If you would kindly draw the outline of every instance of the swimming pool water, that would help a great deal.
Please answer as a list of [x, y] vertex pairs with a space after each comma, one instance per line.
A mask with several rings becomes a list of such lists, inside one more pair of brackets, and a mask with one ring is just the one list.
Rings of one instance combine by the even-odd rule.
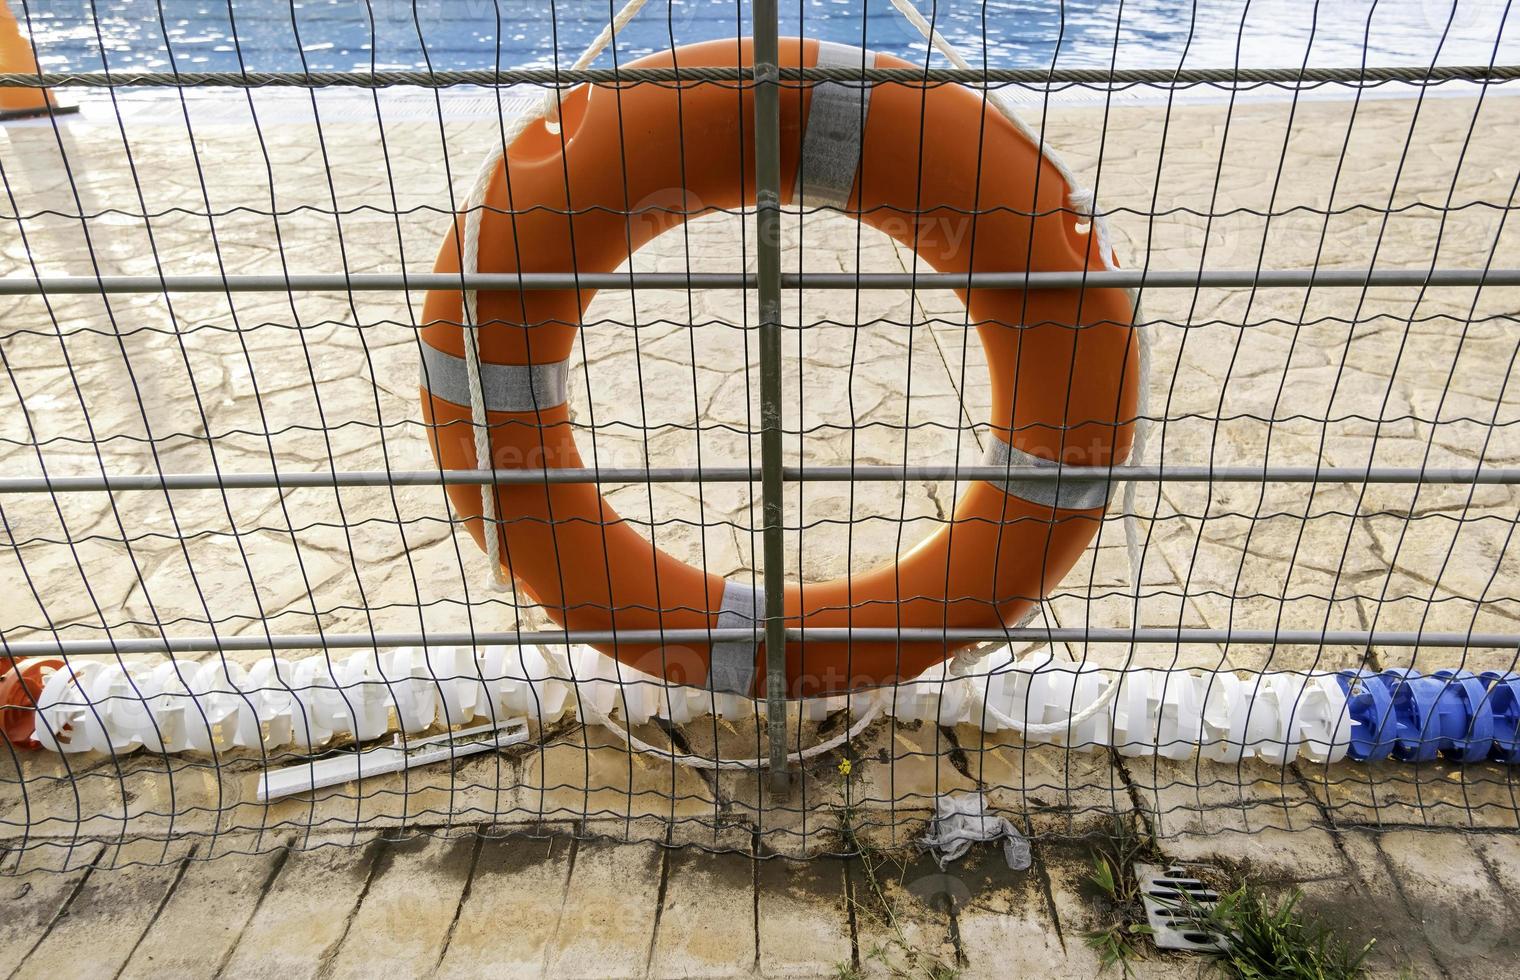
[[[427, 67], [439, 69], [545, 66], [573, 61], [623, 0], [251, 0], [9, 0], [15, 13], [31, 27], [47, 70], [155, 69], [202, 70], [337, 70]], [[1108, 67], [1249, 66], [1339, 65], [1375, 64], [1520, 62], [1514, 26], [1506, 23], [1511, 0], [1064, 0], [919, 0], [917, 6], [972, 58], [1000, 67]], [[783, 34], [801, 33], [923, 59], [923, 43], [886, 0], [780, 0]], [[615, 55], [621, 61], [683, 43], [750, 33], [748, 0], [653, 0], [619, 38]], [[598, 64], [611, 65], [614, 57], [607, 52]]]

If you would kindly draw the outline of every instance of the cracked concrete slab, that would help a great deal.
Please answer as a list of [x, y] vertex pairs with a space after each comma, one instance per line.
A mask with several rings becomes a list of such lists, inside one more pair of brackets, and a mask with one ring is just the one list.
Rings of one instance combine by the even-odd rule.
[[440, 961], [454, 923], [481, 844], [473, 838], [438, 839], [425, 835], [398, 841], [386, 841], [381, 845], [366, 889], [338, 947], [321, 969], [323, 978], [365, 978], [391, 972], [404, 976], [430, 975]]
[[562, 896], [567, 886], [574, 842], [565, 836], [534, 840], [490, 838], [481, 841], [481, 850], [436, 973], [440, 977], [477, 977], [483, 975], [538, 976], [548, 957], [560, 917]]
[[157, 919], [185, 870], [186, 858], [166, 855], [163, 845], [148, 840], [105, 849], [90, 874], [82, 879], [55, 917], [10, 974], [17, 978], [44, 978], [86, 970], [115, 975], [129, 962], [147, 930]]
[[651, 845], [622, 846], [589, 840], [578, 845], [566, 888], [559, 898], [560, 909], [555, 933], [548, 950], [544, 968], [546, 975], [572, 977], [633, 977], [645, 975], [660, 909], [659, 896], [662, 880], [662, 857], [658, 847]]
[[348, 835], [300, 839], [250, 919], [223, 970], [223, 976], [243, 978], [316, 978], [339, 947], [376, 866], [381, 845], [377, 837]]
[[273, 879], [282, 868], [288, 854], [286, 850], [248, 854], [223, 854], [189, 863], [162, 908], [117, 976], [124, 978], [152, 978], [166, 976], [191, 976], [204, 972], [208, 964], [220, 969], [232, 954], [256, 909], [267, 895]]
[[[579, 839], [546, 827], [539, 836], [387, 839], [372, 837], [299, 840], [289, 851], [192, 863], [158, 849], [124, 848], [114, 870], [108, 854], [88, 874], [35, 867], [10, 880], [31, 885], [25, 897], [51, 909], [19, 946], [20, 976], [43, 976], [96, 951], [135, 974], [243, 977], [323, 977], [393, 971], [420, 976], [669, 977], [880, 975], [947, 969], [967, 977], [1008, 976], [1010, 972], [1088, 978], [1101, 971], [1085, 934], [1105, 922], [1106, 905], [1088, 880], [1097, 839], [1036, 844], [1032, 869], [1009, 872], [997, 846], [980, 846], [945, 868], [907, 849], [871, 850], [860, 858], [795, 861]], [[1302, 890], [1305, 907], [1355, 941], [1376, 937], [1371, 976], [1440, 976], [1510, 969], [1520, 958], [1504, 925], [1516, 906], [1508, 889], [1520, 876], [1520, 854], [1507, 836], [1336, 830], [1324, 865], [1294, 863], [1297, 839], [1267, 832], [1248, 850], [1234, 834], [1181, 850], [1163, 841], [1162, 858], [1254, 883], [1272, 895]], [[1201, 960], [1141, 948], [1132, 975], [1161, 978], [1202, 965]]]

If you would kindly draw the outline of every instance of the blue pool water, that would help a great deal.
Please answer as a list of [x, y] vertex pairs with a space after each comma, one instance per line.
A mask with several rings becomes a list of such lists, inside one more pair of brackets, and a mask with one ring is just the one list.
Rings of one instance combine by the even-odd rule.
[[[609, 0], [10, 0], [11, 6], [31, 27], [47, 70], [151, 69], [214, 70], [296, 70], [434, 67], [439, 69], [544, 66], [572, 61], [609, 17]], [[917, 6], [976, 62], [983, 56], [996, 67], [1107, 67], [1117, 46], [1119, 67], [1281, 66], [1358, 64], [1364, 53], [1372, 64], [1485, 63], [1494, 59], [1497, 39], [1501, 64], [1520, 60], [1509, 0], [1064, 0], [917, 0]], [[922, 42], [885, 0], [781, 0], [782, 31], [858, 44], [922, 59]], [[750, 33], [748, 0], [652, 0], [618, 40], [617, 55], [621, 61], [678, 44]]]

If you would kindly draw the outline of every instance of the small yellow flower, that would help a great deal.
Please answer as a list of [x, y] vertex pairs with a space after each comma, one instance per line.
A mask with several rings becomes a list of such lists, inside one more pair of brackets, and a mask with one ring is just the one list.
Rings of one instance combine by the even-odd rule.
[[840, 761], [838, 765], [838, 770], [841, 775], [846, 776], [850, 776], [852, 769], [852, 764], [850, 759], [846, 758]]

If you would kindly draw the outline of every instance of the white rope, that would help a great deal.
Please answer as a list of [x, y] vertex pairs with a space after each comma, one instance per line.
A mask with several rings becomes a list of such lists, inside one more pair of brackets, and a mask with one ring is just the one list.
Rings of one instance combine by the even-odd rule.
[[1117, 676], [1110, 676], [1105, 687], [1093, 701], [1082, 709], [1060, 720], [1046, 723], [1031, 723], [1008, 716], [989, 701], [983, 698], [982, 703], [987, 715], [1003, 726], [1017, 731], [1027, 740], [1038, 740], [1071, 733], [1086, 722], [1107, 709], [1117, 695], [1121, 679]]
[[[1086, 187], [1056, 151], [1022, 119], [1004, 89], [988, 91], [987, 99], [1015, 129], [1034, 145], [1043, 158], [1060, 174], [1067, 188], [1066, 205], [1089, 224], [1096, 243], [1099, 260], [1106, 269], [1115, 269], [1114, 254], [1106, 216], [1096, 211], [1095, 191]], [[1063, 720], [1051, 723], [1033, 724], [1013, 719], [983, 700], [988, 714], [1001, 724], [1033, 739], [1068, 732], [1105, 710], [1117, 694], [1120, 679], [1114, 676], [1092, 703]], [[1130, 480], [1123, 491], [1123, 506], [1127, 557], [1132, 588], [1130, 617], [1132, 629], [1138, 627], [1143, 568], [1143, 559], [1135, 500], [1136, 484]], [[1139, 376], [1138, 408], [1129, 460], [1134, 465], [1143, 464], [1148, 434], [1150, 345], [1148, 333], [1138, 325], [1133, 328], [1138, 338]], [[928, 42], [958, 69], [969, 70], [974, 66], [907, 0], [891, 0], [893, 6]], [[958, 654], [952, 663], [952, 672], [966, 673], [997, 644], [980, 644]], [[1138, 319], [1137, 290], [1129, 290], [1134, 316]]]
[[[706, 770], [755, 770], [768, 768], [771, 761], [767, 758], [741, 759], [737, 760], [717, 759], [691, 754], [669, 752], [642, 741], [588, 703], [582, 702], [579, 707], [588, 721], [608, 729], [634, 750], [692, 768]], [[853, 739], [867, 728], [880, 715], [881, 699], [872, 697], [869, 707], [852, 727], [838, 736], [787, 756], [787, 762], [797, 764], [840, 747]]]
[[[1068, 733], [1108, 708], [1118, 693], [1120, 678], [1109, 677], [1105, 686], [1095, 699], [1082, 709], [1054, 722], [1035, 723], [1013, 718], [1000, 710], [986, 697], [987, 685], [969, 684], [969, 690], [990, 717], [1000, 725], [1018, 732], [1027, 739], [1039, 739]], [[991, 642], [976, 645], [957, 654], [952, 661], [950, 671], [952, 675], [965, 676], [990, 652], [1002, 644]], [[1017, 624], [1022, 627], [1042, 606], [1037, 606]], [[973, 678], [966, 676], [967, 683]]]
[[[1138, 376], [1137, 409], [1129, 458], [1132, 465], [1143, 465], [1146, 455], [1150, 424], [1149, 411], [1149, 380], [1151, 365], [1150, 337], [1148, 331], [1138, 323], [1141, 318], [1137, 290], [1131, 289], [1130, 293], [1134, 318], [1137, 322], [1133, 328], [1138, 340]], [[1131, 605], [1131, 629], [1138, 629], [1140, 622], [1139, 610], [1142, 596], [1143, 556], [1138, 514], [1135, 505], [1137, 484], [1133, 479], [1125, 483], [1122, 501], [1125, 538], [1131, 585], [1133, 589]]]
[[[465, 290], [463, 305], [464, 348], [470, 397], [476, 469], [494, 469], [490, 447], [490, 434], [481, 379], [477, 294], [475, 290]], [[499, 156], [489, 153], [486, 165], [482, 167], [466, 201], [464, 250], [461, 259], [461, 271], [465, 274], [475, 273], [478, 263], [478, 245], [482, 206]], [[493, 590], [506, 591], [508, 587], [500, 556], [500, 545], [494, 480], [481, 485], [483, 535]]]
[[[477, 272], [480, 234], [485, 198], [505, 152], [528, 127], [543, 118], [556, 125], [559, 121], [559, 92], [550, 88], [539, 105], [515, 118], [504, 130], [500, 142], [486, 154], [465, 202], [465, 223], [460, 272], [467, 275]], [[477, 469], [493, 469], [490, 448], [490, 436], [481, 379], [478, 298], [475, 289], [465, 289], [463, 296], [463, 329], [466, 335], [464, 344]], [[485, 483], [481, 488], [485, 549], [494, 591], [505, 591], [508, 587], [501, 560], [494, 483]], [[573, 64], [571, 70], [584, 70], [592, 63], [645, 4], [648, 0], [628, 0]]]
[[[976, 667], [993, 651], [1005, 645], [1002, 641], [984, 641], [961, 649], [951, 659], [948, 672], [951, 677], [964, 677], [972, 674]], [[1023, 628], [1039, 613], [1043, 611], [1043, 604], [1037, 601], [1014, 626], [1015, 629]]]
[[[1034, 145], [1042, 156], [1062, 176], [1067, 188], [1067, 206], [1090, 225], [1097, 242], [1100, 261], [1105, 268], [1112, 269], [1112, 250], [1105, 216], [1095, 213], [1095, 196], [1092, 190], [1085, 187], [1057, 152], [1019, 116], [1005, 90], [995, 89], [987, 93], [988, 100], [1012, 125]], [[958, 69], [969, 70], [973, 67], [951, 42], [935, 29], [908, 0], [891, 0], [894, 7], [926, 40]]]

